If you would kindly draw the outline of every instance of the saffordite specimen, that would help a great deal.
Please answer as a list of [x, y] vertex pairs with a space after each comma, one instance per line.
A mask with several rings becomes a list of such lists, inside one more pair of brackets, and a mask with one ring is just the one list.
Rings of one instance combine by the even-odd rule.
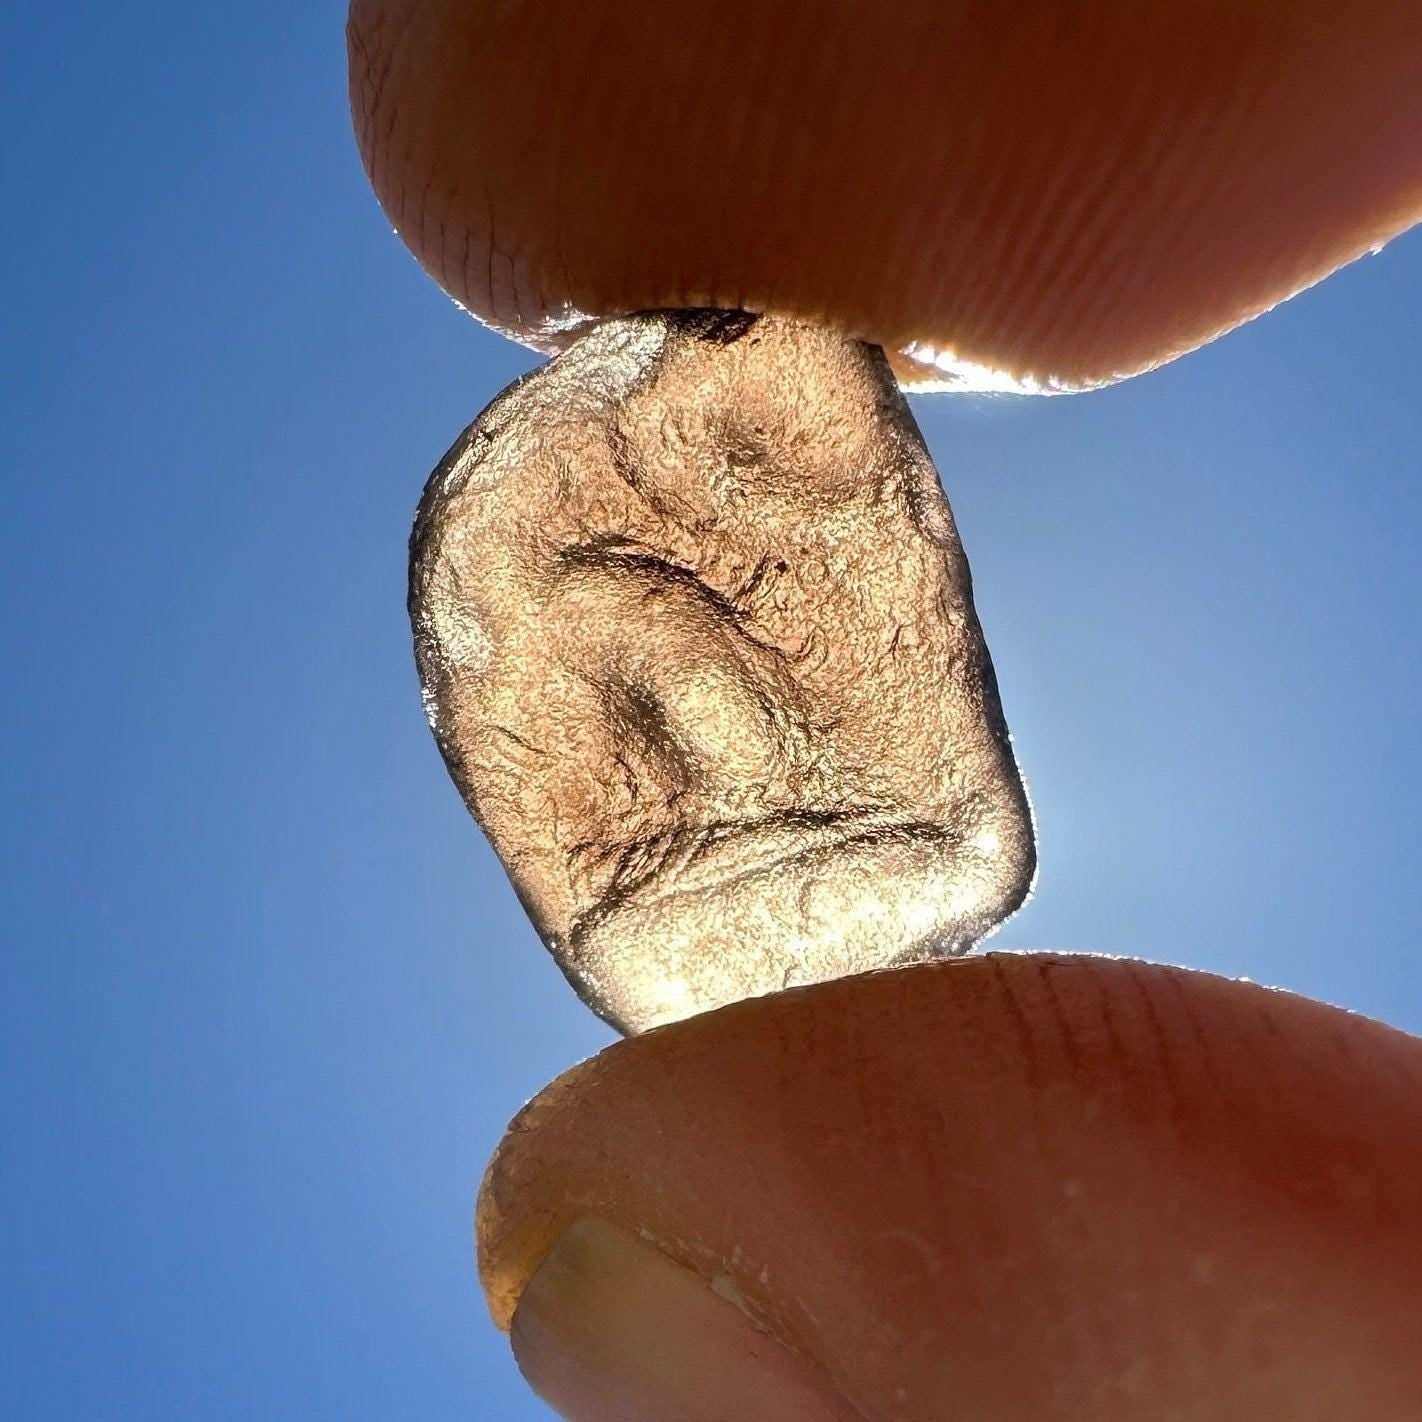
[[410, 606], [430, 721], [461, 795], [494, 844], [539, 932], [586, 1003], [628, 1032], [782, 987], [966, 950], [1023, 902], [1035, 864], [1029, 809], [1015, 766], [956, 528], [918, 429], [879, 349], [808, 324], [736, 312], [653, 312], [598, 324], [559, 357], [502, 393], [461, 438], [428, 483], [413, 532]]

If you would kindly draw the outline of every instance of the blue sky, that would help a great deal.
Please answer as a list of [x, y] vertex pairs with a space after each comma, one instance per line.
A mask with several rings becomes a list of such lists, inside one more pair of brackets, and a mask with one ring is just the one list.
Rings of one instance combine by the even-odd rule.
[[[0, 1414], [23, 1420], [541, 1418], [482, 1312], [468, 1239], [476, 1181], [505, 1121], [528, 1095], [609, 1037], [561, 984], [447, 780], [421, 716], [403, 607], [405, 537], [424, 476], [466, 422], [532, 358], [460, 316], [393, 239], [364, 183], [344, 116], [343, 4], [185, 4], [12, 6], [0, 23], [13, 74], [4, 93], [7, 281], [3, 424], [0, 754], [0, 1114]], [[1422, 826], [1422, 663], [1415, 646], [1422, 591], [1422, 402], [1417, 399], [1422, 240], [1416, 233], [1200, 354], [1103, 394], [1044, 401], [938, 398], [916, 406], [960, 522], [1017, 747], [1037, 804], [1042, 869], [1036, 900], [1001, 933], [1001, 944], [1142, 954], [1284, 985], [1422, 1030], [1413, 912]]]

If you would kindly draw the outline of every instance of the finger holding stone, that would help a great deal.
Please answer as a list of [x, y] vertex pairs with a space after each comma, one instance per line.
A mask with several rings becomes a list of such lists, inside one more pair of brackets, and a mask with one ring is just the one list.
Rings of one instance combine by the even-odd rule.
[[842, 0], [656, 0], [354, 0], [350, 12], [351, 96], [363, 157], [387, 214], [428, 272], [477, 316], [542, 349], [555, 349], [584, 318], [657, 307], [727, 306], [818, 319], [885, 346], [904, 380], [1071, 388], [1113, 379], [1168, 359], [1247, 319], [1405, 229], [1422, 214], [1422, 7], [1389, 0], [1192, 0], [1141, 5], [1137, 0]]
[[518, 1118], [488, 1173], [478, 1213], [481, 1266], [490, 1304], [533, 1384], [570, 1418], [979, 1418], [1344, 1419], [1422, 1416], [1415, 1330], [1422, 1295], [1422, 1043], [1373, 1022], [1279, 992], [1174, 969], [1103, 959], [1003, 955], [858, 977], [743, 1003], [621, 1043], [559, 1079]]

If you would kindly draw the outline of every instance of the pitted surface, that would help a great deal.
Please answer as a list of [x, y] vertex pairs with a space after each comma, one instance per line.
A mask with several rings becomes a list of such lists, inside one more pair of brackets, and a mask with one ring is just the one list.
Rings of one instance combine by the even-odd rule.
[[585, 1001], [623, 1030], [636, 1030], [780, 987], [967, 949], [1022, 903], [1035, 866], [1029, 811], [1012, 755], [955, 525], [913, 418], [879, 349], [804, 323], [732, 312], [655, 312], [606, 322], [499, 397], [464, 434], [429, 482], [412, 537], [411, 610], [429, 717], [456, 784], [502, 858], [540, 933]]

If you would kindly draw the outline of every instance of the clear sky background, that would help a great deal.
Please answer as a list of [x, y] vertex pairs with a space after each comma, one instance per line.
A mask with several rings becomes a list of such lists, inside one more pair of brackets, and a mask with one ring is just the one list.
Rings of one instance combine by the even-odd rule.
[[[3, 376], [0, 493], [0, 974], [0, 1415], [21, 1422], [538, 1418], [476, 1291], [469, 1230], [477, 1179], [507, 1119], [542, 1083], [610, 1038], [561, 983], [447, 779], [422, 718], [404, 614], [405, 538], [424, 477], [460, 430], [532, 357], [464, 318], [406, 256], [369, 194], [347, 128], [341, 3], [50, 3], [5, 7]], [[1047, 401], [936, 398], [916, 405], [960, 523], [1040, 831], [1040, 887], [999, 943], [1139, 954], [1288, 986], [1422, 1031], [1414, 910], [1422, 830], [1421, 514], [1422, 235], [1414, 234], [1204, 352], [1106, 393]]]

